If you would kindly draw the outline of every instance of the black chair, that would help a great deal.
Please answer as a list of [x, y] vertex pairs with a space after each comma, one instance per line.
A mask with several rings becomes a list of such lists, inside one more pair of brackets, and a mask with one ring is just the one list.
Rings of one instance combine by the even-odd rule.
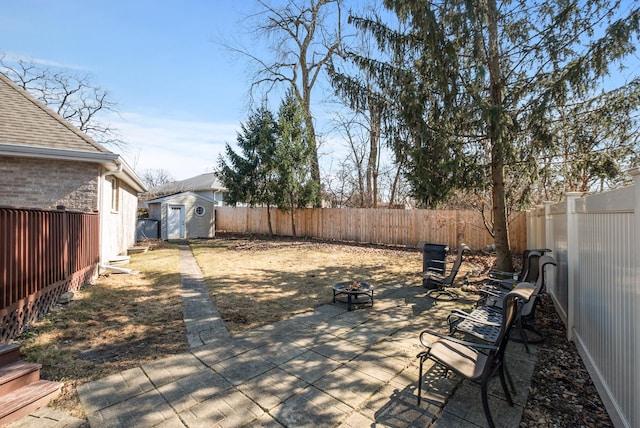
[[455, 261], [450, 272], [446, 275], [446, 264], [443, 260], [441, 264], [443, 267], [440, 274], [440, 268], [437, 273], [435, 270], [428, 270], [423, 273], [423, 283], [425, 287], [429, 289], [427, 296], [437, 299], [443, 296], [448, 296], [450, 300], [456, 300], [459, 298], [458, 294], [453, 291], [444, 289], [448, 286], [452, 286], [462, 263], [462, 258], [464, 253], [471, 250], [466, 244], [461, 244]]
[[523, 252], [522, 259], [522, 266], [520, 272], [507, 272], [496, 270], [491, 270], [489, 273], [489, 281], [498, 286], [504, 289], [510, 290], [516, 284], [522, 282], [529, 282], [533, 283], [537, 281], [539, 270], [539, 259], [546, 253], [552, 251], [549, 249], [528, 249]]
[[488, 280], [490, 284], [500, 288], [508, 290], [512, 288], [517, 284], [523, 282], [534, 282], [537, 280], [538, 270], [538, 263], [542, 253], [536, 250], [525, 250], [523, 253], [522, 267], [520, 272], [505, 272], [497, 270], [490, 270]]
[[[513, 401], [506, 385], [504, 361], [504, 356], [511, 328], [517, 317], [521, 306], [521, 301], [526, 298], [519, 290], [513, 290], [504, 297], [499, 336], [494, 344], [483, 344], [464, 341], [440, 333], [432, 330], [424, 330], [420, 335], [420, 341], [427, 349], [416, 356], [420, 359], [419, 369], [418, 392], [418, 404], [420, 406], [424, 360], [429, 359], [467, 379], [480, 383], [481, 389], [481, 397], [485, 416], [491, 428], [495, 427], [488, 404], [488, 383], [493, 376], [498, 375], [509, 406], [513, 406]], [[436, 340], [432, 343], [427, 340], [429, 336], [435, 336]]]
[[[475, 309], [469, 313], [460, 310], [454, 309], [448, 317], [448, 321], [451, 335], [457, 332], [468, 334], [488, 342], [494, 342], [499, 333], [500, 320], [502, 315], [501, 311], [504, 304], [504, 299], [509, 293], [484, 290], [480, 292], [485, 294], [484, 305]], [[543, 334], [532, 325], [535, 319], [535, 310], [546, 285], [546, 266], [557, 264], [551, 256], [541, 256], [538, 262], [538, 272], [535, 284], [524, 282], [519, 283], [514, 290], [521, 290], [527, 297], [517, 321], [521, 339], [529, 353], [528, 343], [540, 343], [544, 338]], [[533, 340], [529, 338], [525, 330], [535, 333]]]

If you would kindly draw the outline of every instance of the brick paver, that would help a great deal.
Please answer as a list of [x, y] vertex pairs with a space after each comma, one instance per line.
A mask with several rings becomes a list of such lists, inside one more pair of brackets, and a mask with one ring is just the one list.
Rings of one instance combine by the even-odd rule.
[[[199, 269], [187, 245], [180, 247], [185, 322], [190, 351], [80, 386], [78, 392], [92, 428], [113, 427], [332, 427], [391, 426], [395, 427], [454, 426], [486, 426], [477, 386], [460, 380], [450, 373], [445, 377], [442, 369], [426, 361], [422, 403], [417, 407], [416, 386], [418, 371], [416, 355], [421, 349], [418, 342], [419, 332], [425, 328], [445, 330], [445, 319], [451, 309], [463, 305], [464, 301], [434, 303], [421, 287], [409, 287], [400, 282], [375, 287], [375, 306], [350, 311], [340, 304], [323, 306], [290, 319], [231, 337], [208, 295]], [[512, 409], [506, 404], [498, 381], [492, 382], [489, 401], [498, 426], [518, 426], [536, 359], [536, 347], [529, 356], [515, 343], [508, 353], [508, 361], [517, 391]]]

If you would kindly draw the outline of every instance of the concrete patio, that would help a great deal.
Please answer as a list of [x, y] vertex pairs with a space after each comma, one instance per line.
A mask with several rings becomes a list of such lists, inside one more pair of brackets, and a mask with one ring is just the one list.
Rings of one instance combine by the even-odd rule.
[[[421, 287], [410, 287], [400, 282], [376, 286], [374, 305], [347, 312], [345, 304], [326, 305], [284, 321], [231, 337], [206, 293], [202, 277], [188, 246], [181, 246], [181, 262], [184, 308], [190, 351], [80, 386], [78, 392], [92, 428], [109, 427], [424, 427], [486, 426], [478, 385], [462, 381], [450, 372], [446, 378], [442, 369], [429, 363], [424, 379], [422, 404], [417, 406], [418, 354], [422, 349], [418, 341], [419, 332], [428, 327], [446, 332], [446, 318], [452, 308], [472, 304], [470, 300], [434, 303]], [[516, 384], [515, 407], [508, 407], [498, 380], [492, 381], [489, 401], [496, 424], [503, 427], [518, 426], [526, 402], [529, 384], [535, 364], [537, 347], [528, 355], [521, 344], [509, 343], [507, 364]], [[43, 426], [41, 416], [34, 414], [16, 423], [11, 427]]]

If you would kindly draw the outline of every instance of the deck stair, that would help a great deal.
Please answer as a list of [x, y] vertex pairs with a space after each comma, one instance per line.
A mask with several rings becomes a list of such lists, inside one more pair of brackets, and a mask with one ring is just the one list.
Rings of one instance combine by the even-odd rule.
[[0, 427], [5, 426], [21, 418], [46, 405], [60, 394], [63, 383], [48, 381], [40, 379], [40, 364], [25, 362], [20, 359], [19, 346], [12, 344], [0, 344]]

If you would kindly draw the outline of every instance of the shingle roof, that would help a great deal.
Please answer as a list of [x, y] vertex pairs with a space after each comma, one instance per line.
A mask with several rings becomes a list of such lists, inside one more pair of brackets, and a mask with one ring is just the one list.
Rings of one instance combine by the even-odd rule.
[[173, 193], [171, 194], [144, 201], [145, 204], [160, 203], [165, 202], [163, 201], [168, 201], [177, 196], [180, 197], [183, 195], [191, 195], [199, 199], [203, 199], [210, 202], [216, 202], [215, 200], [207, 196], [202, 195], [191, 191], [187, 191], [185, 192]]
[[190, 191], [221, 190], [226, 190], [222, 183], [218, 179], [214, 173], [206, 173], [194, 177], [179, 181], [177, 181], [160, 186], [155, 187], [149, 190], [149, 194], [158, 195], [167, 195]]
[[96, 142], [72, 125], [66, 120], [43, 104], [17, 85], [0, 72], [0, 143], [37, 147], [94, 152], [111, 153], [106, 148]]

